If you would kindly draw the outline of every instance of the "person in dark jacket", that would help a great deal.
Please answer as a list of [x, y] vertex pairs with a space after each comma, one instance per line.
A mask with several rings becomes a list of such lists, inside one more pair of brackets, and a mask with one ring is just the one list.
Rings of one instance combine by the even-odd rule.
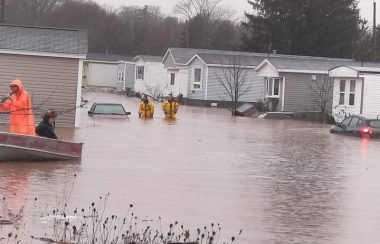
[[54, 129], [55, 125], [55, 119], [57, 116], [57, 114], [55, 110], [48, 110], [45, 114], [42, 121], [39, 124], [36, 128], [35, 131], [38, 136], [45, 137], [53, 139], [58, 139], [58, 138], [55, 133]]

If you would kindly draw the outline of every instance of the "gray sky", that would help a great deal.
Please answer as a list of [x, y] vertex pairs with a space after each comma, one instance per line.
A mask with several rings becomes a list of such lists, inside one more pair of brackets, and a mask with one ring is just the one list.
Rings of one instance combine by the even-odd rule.
[[[153, 5], [160, 6], [163, 13], [168, 14], [172, 14], [172, 10], [177, 1], [178, 0], [93, 0], [100, 4], [110, 6], [114, 8], [118, 8], [122, 5], [136, 5], [140, 6], [145, 5]], [[238, 16], [236, 17], [243, 16], [244, 11], [250, 11], [251, 9], [250, 5], [247, 2], [247, 0], [223, 0], [222, 4], [235, 10]], [[361, 10], [361, 15], [368, 20], [368, 24], [372, 25], [373, 21], [373, 0], [360, 0], [358, 5]], [[380, 0], [377, 0], [377, 16], [380, 17]], [[380, 24], [380, 19], [377, 17], [377, 24]]]

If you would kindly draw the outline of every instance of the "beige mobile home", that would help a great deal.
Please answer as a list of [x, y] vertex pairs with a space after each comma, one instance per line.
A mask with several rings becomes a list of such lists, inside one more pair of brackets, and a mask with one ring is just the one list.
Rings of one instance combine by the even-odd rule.
[[[46, 109], [51, 108], [58, 111], [57, 126], [72, 127], [79, 126], [79, 109], [77, 109], [80, 104], [81, 98], [81, 89], [83, 62], [87, 54], [87, 32], [80, 30], [24, 26], [6, 25], [0, 25], [0, 97], [8, 94], [10, 81], [17, 78], [23, 81], [25, 88], [30, 94], [36, 119], [36, 122], [40, 121], [40, 116]], [[7, 121], [7, 117], [2, 114], [1, 121]]]

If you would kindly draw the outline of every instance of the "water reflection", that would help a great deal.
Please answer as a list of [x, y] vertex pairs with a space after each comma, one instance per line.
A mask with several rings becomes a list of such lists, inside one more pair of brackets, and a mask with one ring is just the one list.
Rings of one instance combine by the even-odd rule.
[[[380, 243], [380, 235], [376, 234], [376, 226], [380, 224], [380, 179], [380, 165], [376, 159], [380, 141], [328, 134], [328, 126], [294, 121], [273, 121], [244, 118], [231, 118], [227, 110], [215, 108], [180, 107], [177, 121], [166, 121], [158, 102], [154, 120], [142, 120], [137, 117], [138, 99], [112, 94], [85, 93], [85, 99], [103, 102], [122, 102], [132, 114], [128, 120], [92, 120], [87, 115], [88, 108], [81, 108], [81, 127], [74, 130], [60, 128], [57, 132], [61, 138], [84, 142], [82, 162], [0, 163], [0, 192], [3, 196], [12, 197], [13, 192], [22, 199], [38, 197], [41, 204], [54, 203], [68, 186], [68, 179], [75, 173], [77, 177], [70, 201], [71, 207], [83, 207], [107, 193], [111, 193], [110, 209], [124, 213], [126, 207], [133, 202], [136, 214], [145, 219], [156, 219], [161, 215], [166, 222], [178, 221], [194, 230], [212, 222], [222, 224], [222, 239], [226, 240], [242, 228], [243, 234], [238, 243]], [[40, 216], [41, 209], [34, 214]]]

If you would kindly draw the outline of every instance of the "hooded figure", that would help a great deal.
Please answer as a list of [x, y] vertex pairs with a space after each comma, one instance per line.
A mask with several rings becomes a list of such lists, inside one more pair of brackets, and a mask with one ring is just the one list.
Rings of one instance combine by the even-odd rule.
[[139, 117], [146, 118], [153, 118], [154, 112], [154, 106], [153, 102], [149, 101], [147, 96], [146, 95], [140, 104], [139, 111], [138, 110]]
[[163, 105], [162, 103], [162, 108], [164, 112], [166, 120], [167, 119], [175, 119], [176, 117], [176, 113], [177, 113], [179, 108], [179, 104], [174, 98], [171, 93], [169, 96], [168, 100], [164, 101]]
[[57, 114], [55, 110], [50, 109], [50, 110], [47, 111], [43, 117], [43, 119], [36, 128], [35, 131], [38, 136], [45, 137], [53, 139], [58, 139], [58, 138], [55, 133], [54, 129], [55, 125], [55, 119], [57, 116]]
[[10, 132], [13, 133], [29, 135], [35, 136], [35, 128], [34, 117], [30, 97], [27, 91], [24, 90], [21, 80], [12, 80], [10, 87], [12, 92], [7, 99], [0, 104], [0, 111], [6, 111], [10, 112]]

